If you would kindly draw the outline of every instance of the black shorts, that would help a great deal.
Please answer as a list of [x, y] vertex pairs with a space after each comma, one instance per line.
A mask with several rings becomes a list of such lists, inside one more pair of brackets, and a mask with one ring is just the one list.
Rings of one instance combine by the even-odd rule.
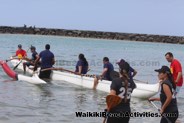
[[[124, 112], [126, 111], [121, 112], [123, 111], [119, 112], [121, 111], [112, 111], [109, 113], [112, 113], [112, 115], [109, 115], [107, 119], [107, 123], [129, 123], [130, 117], [129, 115], [124, 116], [125, 114], [130, 113], [130, 111]], [[120, 117], [118, 117], [114, 114], [116, 114]], [[127, 108], [126, 106], [125, 108]], [[129, 106], [128, 108], [130, 108]]]
[[108, 117], [107, 119], [107, 123], [129, 123], [130, 117]]
[[51, 70], [46, 71], [42, 71], [40, 70], [39, 78], [45, 79], [43, 78], [50, 79], [51, 71]]

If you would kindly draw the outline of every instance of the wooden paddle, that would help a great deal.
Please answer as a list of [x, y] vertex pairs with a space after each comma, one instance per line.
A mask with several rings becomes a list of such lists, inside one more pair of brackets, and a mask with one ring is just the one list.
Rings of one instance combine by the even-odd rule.
[[[115, 71], [112, 71], [110, 74], [110, 77], [113, 79], [121, 77], [120, 76], [119, 72]], [[135, 79], [132, 80], [134, 80], [141, 83], [145, 83], [148, 84], [148, 82], [143, 81]]]
[[[160, 110], [153, 101], [149, 101], [158, 111], [160, 114]], [[168, 123], [173, 123], [165, 116], [167, 115], [163, 114], [161, 115], [166, 119]]]
[[143, 81], [135, 79], [132, 80], [134, 80], [141, 83], [145, 83], [148, 84], [148, 82]]
[[[60, 70], [64, 71], [75, 74], [83, 76], [90, 77], [94, 76], [96, 75], [83, 74], [78, 74], [77, 72], [73, 72], [73, 71], [62, 68], [47, 68], [45, 69], [40, 70], [42, 71], [55, 70]], [[87, 70], [90, 71], [90, 69]]]
[[[107, 111], [109, 114], [110, 110], [116, 106], [121, 103], [122, 100], [123, 99], [116, 95], [109, 95], [106, 97]], [[108, 116], [104, 118], [103, 123], [105, 123], [107, 119]]]
[[11, 58], [4, 61], [8, 62], [15, 59], [19, 59], [20, 58], [15, 58], [11, 57]]
[[42, 71], [55, 70], [60, 70], [68, 72], [75, 74], [77, 73], [75, 72], [73, 72], [73, 71], [62, 68], [48, 68], [40, 70]]

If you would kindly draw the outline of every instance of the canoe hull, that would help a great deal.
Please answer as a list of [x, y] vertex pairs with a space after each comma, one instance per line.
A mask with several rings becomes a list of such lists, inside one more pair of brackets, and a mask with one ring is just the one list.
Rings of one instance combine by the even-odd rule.
[[[74, 84], [80, 86], [85, 87], [91, 89], [93, 88], [94, 80], [95, 79], [91, 77], [87, 77], [73, 74], [59, 71], [53, 71], [52, 76], [51, 74], [51, 79], [54, 80], [58, 80], [63, 81]], [[155, 84], [150, 84], [136, 83], [137, 86], [136, 90], [135, 88], [132, 94], [132, 98], [133, 97], [144, 99], [147, 99], [157, 94], [159, 89], [159, 83]], [[97, 87], [97, 91], [98, 90], [109, 93], [110, 91], [110, 87], [111, 81], [101, 80], [103, 81], [99, 81], [99, 83]], [[19, 61], [17, 60], [12, 60], [11, 62], [14, 67]], [[21, 63], [18, 67], [18, 69], [23, 70], [23, 66]], [[27, 72], [32, 73], [32, 70], [28, 69], [27, 68]]]
[[[46, 82], [42, 80], [38, 77], [38, 73], [34, 73], [32, 77], [27, 76], [18, 74], [11, 69], [5, 61], [0, 61], [0, 63], [4, 71], [9, 77], [14, 79], [15, 80], [19, 80], [28, 82], [34, 84], [46, 84]], [[23, 67], [21, 63], [20, 66], [22, 66]], [[18, 59], [17, 61], [19, 62]], [[13, 65], [15, 66], [16, 64]], [[18, 62], [14, 62], [16, 63]]]

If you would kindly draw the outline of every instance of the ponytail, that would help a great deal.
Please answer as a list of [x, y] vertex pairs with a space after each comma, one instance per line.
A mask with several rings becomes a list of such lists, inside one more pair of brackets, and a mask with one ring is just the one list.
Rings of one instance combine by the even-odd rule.
[[79, 54], [79, 59], [83, 61], [84, 63], [84, 65], [88, 66], [88, 63], [85, 57], [84, 58], [84, 54]]
[[175, 91], [176, 89], [176, 85], [174, 81], [173, 77], [171, 73], [167, 73], [169, 81], [170, 81], [174, 89]]
[[124, 79], [125, 85], [125, 96], [124, 101], [126, 104], [127, 100], [127, 94], [128, 88], [129, 78], [129, 74], [128, 76], [130, 66], [129, 65], [127, 62], [124, 62], [124, 63], [120, 65], [120, 73], [122, 76], [123, 81]]

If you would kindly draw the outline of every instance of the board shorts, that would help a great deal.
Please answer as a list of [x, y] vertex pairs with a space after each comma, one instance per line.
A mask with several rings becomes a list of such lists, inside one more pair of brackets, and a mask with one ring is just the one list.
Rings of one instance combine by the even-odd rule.
[[22, 63], [25, 64], [28, 68], [30, 65], [34, 65], [30, 62], [26, 62]]
[[44, 78], [49, 79], [50, 79], [51, 73], [52, 71], [51, 70], [45, 71], [41, 71], [42, 69], [40, 71], [39, 78], [44, 79]]

